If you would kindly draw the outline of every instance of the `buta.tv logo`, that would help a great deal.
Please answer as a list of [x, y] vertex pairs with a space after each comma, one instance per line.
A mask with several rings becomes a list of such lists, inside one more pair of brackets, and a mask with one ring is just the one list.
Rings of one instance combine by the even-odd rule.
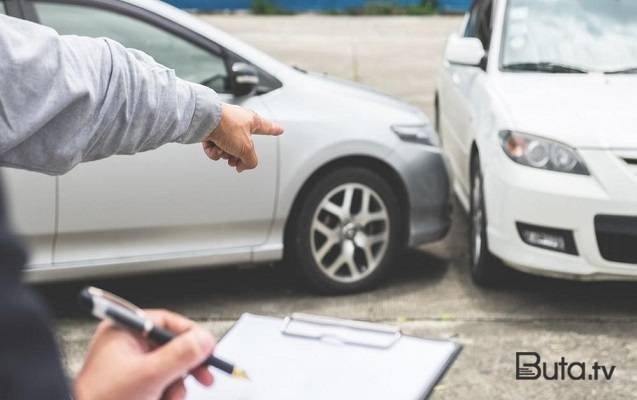
[[601, 380], [611, 380], [617, 366], [612, 365], [608, 367], [596, 361], [588, 365], [584, 362], [567, 362], [565, 357], [561, 357], [559, 362], [548, 363], [542, 360], [540, 355], [536, 352], [516, 352], [516, 380], [537, 380], [541, 379], [548, 380], [590, 380], [594, 381]]

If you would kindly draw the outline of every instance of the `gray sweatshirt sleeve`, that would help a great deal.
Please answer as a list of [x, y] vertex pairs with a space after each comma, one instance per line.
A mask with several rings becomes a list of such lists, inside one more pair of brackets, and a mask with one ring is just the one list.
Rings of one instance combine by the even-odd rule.
[[139, 51], [128, 49], [111, 40], [59, 35], [51, 29], [35, 24], [0, 15], [0, 165], [32, 170], [54, 175], [65, 173], [80, 162], [99, 159], [115, 154], [131, 154], [156, 148], [169, 142], [192, 143], [200, 141], [218, 125], [221, 117], [221, 101], [212, 89], [179, 79], [172, 70], [156, 63], [151, 57]]

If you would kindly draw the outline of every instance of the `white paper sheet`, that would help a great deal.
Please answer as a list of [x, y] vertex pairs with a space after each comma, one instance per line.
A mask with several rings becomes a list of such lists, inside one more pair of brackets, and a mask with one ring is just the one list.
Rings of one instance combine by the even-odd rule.
[[212, 368], [216, 383], [210, 388], [204, 388], [191, 378], [187, 381], [188, 400], [349, 400], [354, 399], [377, 400], [410, 400], [421, 399], [433, 386], [459, 347], [452, 342], [428, 340], [404, 336], [389, 349], [378, 349], [286, 336], [281, 333], [282, 319], [244, 314], [218, 345], [215, 354], [244, 368], [251, 377], [250, 383], [234, 379]]

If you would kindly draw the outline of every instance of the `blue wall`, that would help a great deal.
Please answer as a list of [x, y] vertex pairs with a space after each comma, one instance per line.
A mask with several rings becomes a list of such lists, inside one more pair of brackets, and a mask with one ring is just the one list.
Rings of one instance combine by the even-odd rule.
[[473, 0], [438, 0], [437, 4], [440, 11], [445, 12], [464, 12], [468, 10]]
[[[374, 0], [269, 0], [284, 10], [295, 11], [322, 10], [342, 10], [350, 8], [357, 8], [374, 2]], [[188, 9], [195, 9], [207, 11], [230, 9], [230, 10], [249, 9], [251, 5], [251, 0], [164, 0], [177, 7]], [[469, 6], [472, 0], [438, 0], [438, 5], [441, 11], [446, 12], [464, 12]], [[394, 4], [405, 5], [416, 5], [421, 4], [422, 0], [393, 0]], [[388, 0], [379, 0], [378, 3], [386, 2]]]

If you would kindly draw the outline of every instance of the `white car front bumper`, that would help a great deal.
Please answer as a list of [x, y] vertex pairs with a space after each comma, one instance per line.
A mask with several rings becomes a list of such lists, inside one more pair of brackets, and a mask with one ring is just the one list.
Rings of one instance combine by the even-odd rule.
[[[501, 157], [494, 157], [485, 167], [485, 193], [488, 221], [488, 244], [491, 251], [511, 267], [533, 273], [587, 280], [637, 279], [637, 218], [637, 171], [637, 166], [632, 166], [612, 151], [584, 150], [579, 152], [591, 172], [590, 176], [577, 175], [540, 170], [516, 164], [501, 153]], [[571, 231], [575, 243], [577, 254], [569, 254], [532, 246], [524, 242], [518, 229], [518, 223]], [[610, 236], [596, 229], [596, 215], [603, 219], [605, 215], [626, 217], [611, 221], [617, 236]], [[611, 245], [607, 250], [601, 251], [598, 240]], [[623, 258], [622, 262], [612, 261]], [[625, 262], [626, 258], [636, 258]], [[634, 246], [625, 245], [632, 242]]]

